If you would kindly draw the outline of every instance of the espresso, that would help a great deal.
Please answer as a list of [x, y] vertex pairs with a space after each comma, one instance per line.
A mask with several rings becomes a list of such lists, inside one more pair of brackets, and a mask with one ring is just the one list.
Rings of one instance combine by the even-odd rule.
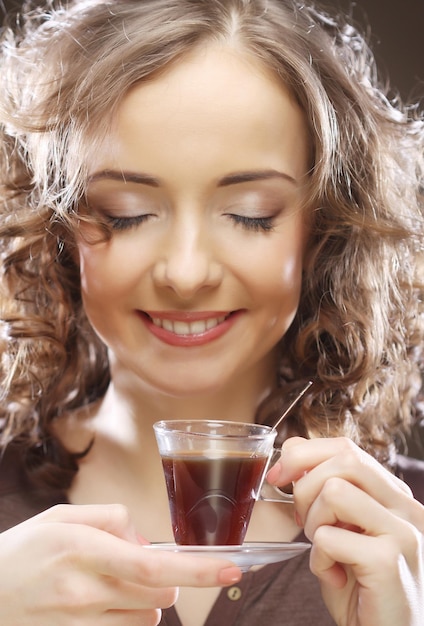
[[241, 456], [238, 452], [231, 456], [180, 455], [176, 458], [164, 457], [162, 459], [169, 499], [173, 530], [176, 543], [182, 545], [238, 545], [243, 543], [251, 515], [255, 499], [267, 461], [266, 457]]

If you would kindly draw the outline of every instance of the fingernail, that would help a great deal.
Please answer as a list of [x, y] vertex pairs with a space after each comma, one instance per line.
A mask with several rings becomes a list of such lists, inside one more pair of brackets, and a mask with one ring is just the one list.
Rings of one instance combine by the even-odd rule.
[[277, 462], [268, 472], [266, 476], [266, 480], [271, 484], [275, 484], [278, 480], [281, 469], [281, 467], [280, 462]]
[[219, 583], [223, 585], [230, 585], [240, 581], [242, 576], [241, 570], [238, 567], [234, 566], [220, 570], [218, 577]]

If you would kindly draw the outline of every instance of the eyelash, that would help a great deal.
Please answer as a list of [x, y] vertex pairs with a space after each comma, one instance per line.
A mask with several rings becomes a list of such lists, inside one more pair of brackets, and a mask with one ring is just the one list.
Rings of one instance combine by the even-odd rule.
[[139, 225], [146, 221], [152, 215], [148, 214], [137, 215], [139, 216], [127, 217], [116, 217], [108, 215], [106, 218], [112, 229], [118, 231], [124, 231]]
[[[256, 232], [270, 232], [273, 228], [273, 217], [251, 217], [235, 214], [228, 214], [235, 224], [239, 225], [248, 230]], [[118, 231], [124, 231], [139, 225], [146, 221], [150, 216], [150, 214], [142, 214], [142, 215], [131, 217], [122, 217], [106, 216], [107, 220], [111, 226], [112, 229]]]
[[266, 232], [273, 230], [273, 216], [267, 217], [247, 217], [242, 215], [234, 214], [227, 214], [236, 224], [240, 225], [247, 230], [251, 230], [257, 232], [261, 231]]

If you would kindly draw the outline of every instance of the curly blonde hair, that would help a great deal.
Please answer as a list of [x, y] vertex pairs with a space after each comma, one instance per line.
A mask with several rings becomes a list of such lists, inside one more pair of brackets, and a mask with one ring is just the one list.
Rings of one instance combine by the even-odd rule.
[[50, 467], [41, 477], [47, 485], [68, 486], [77, 468], [76, 460], [53, 438], [52, 421], [103, 396], [109, 381], [107, 351], [87, 321], [81, 302], [78, 265], [75, 260], [75, 240], [91, 155], [108, 136], [115, 111], [132, 85], [150, 80], [195, 47], [212, 40], [234, 42], [255, 55], [290, 90], [306, 114], [312, 146], [311, 189], [311, 235], [299, 311], [289, 331], [281, 341], [280, 387], [259, 410], [258, 420], [272, 420], [290, 391], [307, 378], [315, 381], [301, 406], [293, 414], [290, 429], [308, 436], [347, 435], [385, 463], [397, 437], [415, 419], [422, 385], [423, 308], [423, 169], [424, 124], [418, 109], [390, 100], [379, 83], [374, 60], [366, 41], [350, 23], [294, 0], [116, 0], [108, 2], [77, 0], [63, 8], [27, 9], [18, 28], [4, 28], [0, 61], [2, 84], [0, 99], [0, 232], [2, 283], [0, 297], [3, 323], [1, 369], [1, 438], [3, 446], [12, 440], [21, 442], [28, 451], [41, 452], [39, 465]]

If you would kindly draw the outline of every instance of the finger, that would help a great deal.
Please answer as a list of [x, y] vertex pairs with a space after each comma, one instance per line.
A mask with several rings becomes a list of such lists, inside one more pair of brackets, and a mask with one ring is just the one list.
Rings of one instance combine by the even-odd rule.
[[140, 543], [140, 538], [131, 520], [129, 512], [127, 508], [120, 504], [106, 504], [104, 505], [57, 505], [43, 512], [24, 523], [30, 523], [37, 522], [50, 523], [59, 522], [73, 524], [80, 524], [96, 528], [102, 530], [133, 543]]
[[[326, 586], [341, 587], [340, 563], [344, 564], [346, 582], [350, 579], [351, 584], [359, 584], [361, 592], [360, 610], [370, 624], [379, 623], [401, 624], [406, 596], [414, 591], [417, 585], [419, 564], [407, 562], [393, 537], [382, 535], [376, 538], [352, 533], [342, 528], [327, 526], [323, 526], [317, 531], [310, 555], [310, 570], [324, 583], [323, 594], [333, 606], [333, 615], [338, 605], [337, 597], [326, 591]], [[399, 621], [395, 618], [399, 614]]]
[[[229, 560], [201, 557], [170, 552], [154, 551], [145, 546], [132, 544], [106, 532], [84, 526], [84, 532], [74, 533], [74, 545], [70, 548], [74, 553], [79, 554], [88, 568], [106, 576], [144, 586], [161, 588], [166, 587], [187, 586], [198, 587], [221, 586], [229, 585], [239, 581], [241, 577], [241, 571]], [[70, 540], [68, 535], [68, 546]]]
[[361, 449], [348, 438], [344, 437], [332, 438], [320, 438], [308, 440], [297, 437], [287, 440], [282, 446], [282, 457], [280, 461], [280, 471], [290, 474], [290, 481], [297, 480], [314, 469], [332, 460], [336, 459], [342, 469], [350, 478], [360, 480], [369, 477], [380, 487], [379, 481], [383, 480], [390, 481], [391, 486], [403, 493], [412, 497], [410, 488], [402, 481], [392, 474], [375, 459]]
[[290, 469], [289, 465], [285, 462], [285, 453], [289, 448], [297, 445], [301, 445], [308, 441], [307, 439], [299, 437], [292, 437], [286, 440], [279, 451], [278, 459], [273, 458], [271, 468], [266, 475], [266, 479], [269, 483], [280, 487], [293, 482], [293, 480], [285, 477]]
[[93, 626], [100, 624], [104, 626], [157, 626], [160, 622], [162, 614], [161, 609], [156, 609], [158, 610], [134, 611], [111, 610], [102, 615], [101, 619], [97, 616], [93, 622]]
[[322, 489], [319, 493], [327, 498], [334, 492], [334, 499], [338, 499], [338, 503], [340, 513], [345, 506], [360, 514], [361, 523], [355, 522], [359, 527], [364, 527], [364, 520], [373, 520], [375, 529], [380, 526], [380, 517], [389, 519], [398, 518], [412, 525], [420, 532], [424, 534], [424, 506], [416, 500], [397, 488], [392, 482], [392, 476], [382, 468], [386, 475], [381, 476], [381, 482], [370, 477], [370, 485], [366, 481], [365, 475], [356, 481], [349, 472], [345, 473], [340, 471], [338, 475], [328, 471], [328, 468], [319, 468], [324, 471], [325, 476], [320, 476], [317, 484], [313, 484], [318, 477], [314, 470], [295, 484], [294, 490], [296, 497], [298, 518], [301, 520], [307, 517], [314, 518], [315, 505], [320, 497], [315, 495], [318, 488]]
[[339, 477], [332, 477], [326, 482], [321, 491], [310, 507], [305, 522], [305, 531], [308, 537], [312, 540], [319, 526], [347, 524], [369, 535], [377, 536], [384, 533], [392, 533], [396, 531], [396, 522], [401, 519], [396, 517], [383, 506], [364, 491]]
[[99, 615], [106, 611], [132, 611], [164, 609], [174, 605], [178, 597], [178, 588], [174, 587], [156, 588], [130, 583], [113, 577], [99, 575], [95, 572], [78, 568], [66, 571], [66, 575], [57, 578], [54, 592], [50, 594], [50, 607], [62, 612], [65, 607], [68, 613], [78, 615], [85, 615], [90, 614]]
[[[382, 468], [377, 468], [377, 473], [373, 473], [372, 469], [367, 470], [364, 466], [359, 466], [355, 475], [349, 461], [345, 462], [334, 459], [324, 463], [310, 472], [295, 483], [294, 490], [298, 518], [302, 521], [310, 514], [310, 510], [320, 493], [328, 488], [329, 483], [334, 486], [332, 482], [336, 477], [344, 482], [343, 490], [347, 489], [347, 483], [364, 492], [370, 501], [375, 501], [379, 503], [384, 511], [388, 510], [397, 516], [413, 524], [422, 532], [424, 531], [424, 506], [398, 488], [391, 475]], [[342, 499], [347, 503], [347, 495], [339, 494]], [[362, 511], [369, 511], [369, 508], [363, 508]]]
[[123, 583], [119, 581], [108, 585], [109, 589], [109, 594], [107, 586], [103, 589], [102, 597], [103, 595], [102, 605], [110, 609], [124, 611], [131, 610], [144, 611], [166, 609], [174, 605], [178, 598], [178, 587], [165, 587], [155, 588], [138, 585], [131, 583]]
[[403, 516], [417, 525], [423, 524], [423, 516], [420, 505], [412, 506], [413, 498], [410, 490], [404, 483], [394, 476], [372, 457], [360, 449], [348, 439], [342, 438], [307, 441], [296, 438], [295, 444], [289, 444], [288, 450], [284, 451], [279, 470], [269, 477], [274, 484], [283, 484], [287, 479], [287, 472], [294, 473], [297, 477], [295, 490], [299, 509], [298, 513], [303, 517], [327, 480], [334, 476], [339, 476], [363, 489], [385, 506], [389, 507], [396, 503], [400, 513], [403, 511]]
[[415, 563], [421, 550], [422, 535], [414, 526], [381, 505], [362, 490], [339, 478], [332, 478], [327, 483], [317, 499], [310, 508], [305, 525], [305, 533], [315, 543], [317, 533], [323, 527], [336, 526], [343, 526], [350, 531], [350, 541], [355, 541], [358, 536], [365, 535], [376, 537], [386, 536], [391, 538], [398, 550], [410, 563]]

